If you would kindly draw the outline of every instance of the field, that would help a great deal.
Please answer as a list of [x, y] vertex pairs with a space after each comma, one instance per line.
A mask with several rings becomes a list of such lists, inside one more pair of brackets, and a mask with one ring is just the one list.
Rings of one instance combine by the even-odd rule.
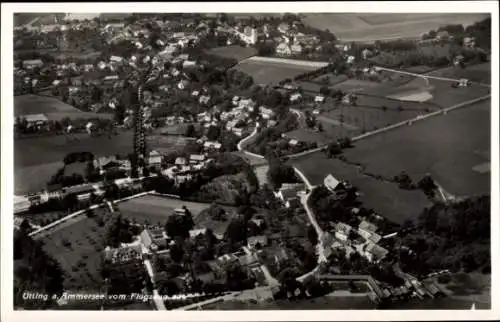
[[[101, 261], [102, 252], [105, 246], [104, 241], [106, 230], [106, 225], [100, 228], [94, 219], [84, 218], [67, 226], [57, 230], [42, 239], [44, 243], [44, 248], [48, 254], [52, 256], [58, 260], [65, 275], [64, 286], [65, 290], [93, 292], [100, 291], [103, 284], [99, 272]], [[105, 222], [111, 219], [109, 212], [102, 215]]]
[[222, 57], [235, 59], [239, 61], [246, 59], [257, 54], [256, 49], [251, 47], [233, 46], [225, 46], [213, 48], [208, 51], [209, 54], [217, 55]]
[[265, 85], [276, 84], [281, 81], [288, 78], [292, 79], [294, 77], [300, 74], [317, 69], [314, 67], [304, 66], [282, 63], [268, 62], [252, 60], [245, 60], [236, 65], [235, 68], [253, 77], [255, 84], [263, 84]]
[[100, 114], [89, 112], [84, 112], [55, 98], [28, 94], [30, 95], [14, 96], [14, 112], [15, 116], [20, 116], [30, 114], [45, 114], [49, 120], [60, 120], [65, 117], [74, 118], [110, 118], [111, 114]]
[[[424, 103], [410, 102], [406, 102], [369, 95], [358, 95], [358, 99], [357, 106], [334, 107], [332, 103], [326, 103], [324, 106], [329, 110], [321, 114], [316, 119], [323, 123], [323, 128], [327, 130], [333, 127], [337, 127], [341, 128], [341, 115], [343, 115], [344, 122], [342, 131], [347, 131], [346, 135], [359, 134], [363, 133], [363, 130], [368, 131], [383, 127], [388, 125], [397, 123], [439, 109], [435, 105]], [[398, 109], [401, 105], [402, 110]], [[386, 107], [385, 111], [382, 106]]]
[[133, 219], [138, 223], [144, 224], [146, 222], [153, 224], [159, 223], [163, 225], [166, 221], [173, 213], [175, 208], [180, 208], [185, 205], [191, 212], [194, 219], [203, 210], [211, 206], [209, 204], [190, 202], [180, 200], [161, 196], [146, 195], [146, 196], [136, 198], [120, 203], [118, 206], [120, 212], [124, 218]]
[[348, 160], [363, 163], [369, 172], [391, 177], [404, 170], [415, 180], [419, 180], [425, 173], [429, 173], [449, 192], [460, 196], [478, 193], [489, 193], [490, 177], [488, 172], [476, 171], [472, 168], [489, 163], [490, 159], [490, 109], [491, 101], [483, 102], [428, 119], [424, 121], [356, 142], [355, 147], [344, 152]]
[[473, 13], [399, 13], [395, 14], [387, 13], [311, 13], [301, 20], [306, 24], [323, 30], [328, 29], [336, 35], [340, 40], [347, 41], [366, 41], [401, 38], [419, 38], [421, 33], [436, 29], [441, 26], [449, 24], [461, 24], [470, 25], [477, 21], [487, 18], [489, 14]]
[[360, 200], [365, 207], [374, 209], [376, 212], [394, 222], [401, 224], [407, 219], [416, 217], [429, 203], [424, 194], [420, 191], [408, 191], [399, 189], [397, 185], [393, 183], [378, 180], [361, 172], [358, 166], [348, 164], [336, 159], [330, 159], [325, 156], [324, 152], [320, 152], [297, 159], [288, 161], [301, 170], [314, 186], [322, 184], [325, 177], [330, 173], [339, 180], [346, 180], [359, 189], [361, 195]]

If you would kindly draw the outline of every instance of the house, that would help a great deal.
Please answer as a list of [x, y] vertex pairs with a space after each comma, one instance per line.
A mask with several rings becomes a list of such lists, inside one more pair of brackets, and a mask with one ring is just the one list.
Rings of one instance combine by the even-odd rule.
[[166, 243], [169, 238], [164, 230], [160, 229], [144, 229], [139, 236], [141, 244], [151, 251], [156, 251], [163, 247], [161, 246], [166, 246]]
[[299, 142], [299, 141], [295, 139], [292, 139], [287, 143], [291, 146], [296, 146]]
[[76, 195], [78, 200], [85, 200], [89, 199], [92, 192], [95, 192], [95, 188], [93, 184], [82, 184], [80, 185], [67, 187], [63, 188], [63, 194], [66, 195]]
[[342, 183], [334, 177], [332, 176], [334, 175], [330, 174], [325, 177], [324, 182], [325, 187], [332, 192], [335, 192], [338, 188], [342, 188]]
[[444, 31], [438, 31], [436, 35], [436, 39], [440, 40], [444, 40], [449, 38], [450, 36], [448, 32], [443, 30]]
[[190, 162], [191, 164], [195, 164], [199, 163], [204, 162], [206, 158], [205, 155], [201, 154], [199, 155], [195, 154], [191, 154], [193, 155], [190, 155]]
[[365, 48], [361, 53], [363, 60], [365, 60], [371, 57], [372, 57], [373, 54], [369, 49]]
[[371, 262], [378, 262], [384, 258], [389, 252], [388, 250], [380, 246], [373, 243], [369, 243], [366, 248], [364, 254], [365, 257]]
[[294, 102], [299, 101], [302, 97], [303, 96], [299, 93], [295, 93], [291, 95], [290, 98], [290, 102]]
[[323, 103], [325, 101], [325, 97], [322, 95], [318, 95], [316, 96], [315, 97], [315, 103]]
[[287, 43], [283, 42], [278, 45], [275, 50], [276, 54], [284, 56], [288, 56], [292, 54], [291, 48], [290, 47]]
[[189, 85], [189, 81], [185, 80], [181, 80], [177, 85], [178, 89], [183, 90]]
[[276, 197], [280, 199], [285, 205], [288, 208], [292, 208], [295, 206], [297, 206], [300, 201], [298, 197], [300, 192], [304, 190], [304, 185], [302, 184], [284, 184], [279, 190], [277, 194], [276, 192]]
[[29, 127], [38, 126], [42, 126], [48, 123], [49, 120], [45, 114], [27, 114], [29, 115], [24, 115], [22, 118], [27, 122], [27, 126]]
[[281, 23], [278, 27], [277, 30], [283, 34], [286, 34], [290, 29], [290, 28], [289, 24], [285, 23]]
[[175, 165], [178, 166], [182, 166], [187, 164], [187, 162], [186, 158], [182, 157], [177, 157], [175, 160]]
[[23, 68], [28, 69], [41, 68], [44, 64], [42, 60], [40, 59], [34, 59], [32, 60], [24, 60], [22, 63]]
[[269, 119], [275, 115], [274, 111], [263, 106], [260, 106], [259, 109], [261, 115], [263, 119]]
[[221, 149], [222, 145], [220, 142], [206, 141], [208, 142], [204, 142], [204, 149], [208, 151], [219, 151]]
[[115, 248], [111, 248], [108, 246], [104, 251], [105, 259], [113, 264], [126, 264], [132, 262], [137, 262], [142, 260], [142, 251], [140, 245], [134, 245], [130, 246]]
[[208, 104], [211, 98], [211, 97], [207, 95], [203, 95], [199, 97], [199, 103], [202, 104]]
[[105, 169], [109, 169], [111, 165], [117, 164], [117, 168], [119, 165], [117, 162], [117, 158], [114, 156], [108, 156], [110, 157], [104, 156], [104, 157], [100, 157], [96, 159], [94, 159], [93, 163], [95, 168], [100, 170], [100, 172], [102, 175], [105, 171]]
[[148, 165], [151, 167], [157, 168], [157, 169], [161, 168], [162, 161], [163, 157], [158, 151], [154, 151], [154, 150], [149, 153], [148, 161]]
[[475, 37], [465, 37], [463, 40], [463, 46], [466, 47], [471, 48], [475, 47]]
[[267, 246], [268, 242], [268, 240], [267, 236], [260, 235], [262, 236], [257, 236], [249, 237], [247, 240], [247, 247], [251, 250], [255, 250], [257, 247], [257, 249], [261, 247]]
[[207, 230], [206, 228], [203, 228], [199, 229], [194, 229], [189, 231], [190, 238], [195, 238], [199, 235], [205, 235], [205, 234]]
[[301, 54], [303, 50], [303, 46], [301, 44], [297, 43], [290, 45], [290, 47], [291, 53], [294, 54]]
[[243, 135], [243, 128], [233, 127], [231, 130], [234, 134], [240, 137]]
[[186, 68], [196, 66], [196, 61], [185, 60], [183, 63], [183, 68]]
[[111, 56], [110, 58], [110, 62], [115, 63], [119, 63], [123, 62], [123, 57], [117, 56]]
[[345, 242], [348, 240], [349, 236], [349, 235], [353, 229], [350, 225], [340, 222], [335, 225], [335, 238], [343, 242]]
[[195, 97], [199, 97], [197, 96], [201, 93], [197, 90], [193, 91], [191, 95]]
[[346, 58], [346, 62], [349, 64], [353, 64], [355, 61], [355, 57], [353, 56], [347, 56]]

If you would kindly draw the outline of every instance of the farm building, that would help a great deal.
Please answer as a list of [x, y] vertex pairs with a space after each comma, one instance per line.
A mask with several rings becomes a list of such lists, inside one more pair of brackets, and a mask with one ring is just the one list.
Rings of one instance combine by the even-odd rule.
[[247, 245], [249, 249], [253, 250], [259, 247], [258, 244], [261, 247], [267, 246], [268, 242], [268, 240], [267, 236], [260, 235], [262, 236], [256, 236], [250, 237], [249, 236]]
[[43, 61], [40, 59], [36, 59], [32, 60], [24, 60], [22, 63], [23, 68], [28, 69], [30, 69], [39, 68], [43, 66]]
[[108, 246], [104, 251], [106, 260], [116, 265], [127, 264], [131, 262], [139, 262], [142, 258], [141, 245], [134, 245], [130, 246], [115, 248], [111, 248]]
[[292, 208], [297, 207], [300, 203], [299, 196], [300, 192], [304, 190], [305, 186], [302, 184], [284, 184], [279, 190], [276, 194], [276, 197], [280, 199], [285, 205], [288, 208]]
[[48, 123], [48, 119], [45, 114], [30, 114], [23, 116], [23, 118], [26, 122], [28, 127], [38, 126], [42, 126]]

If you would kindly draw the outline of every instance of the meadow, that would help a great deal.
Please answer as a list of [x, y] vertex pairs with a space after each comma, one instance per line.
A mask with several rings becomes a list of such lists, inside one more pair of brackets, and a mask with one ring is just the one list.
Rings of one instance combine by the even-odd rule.
[[294, 77], [303, 73], [317, 69], [316, 67], [273, 62], [268, 61], [246, 60], [236, 65], [235, 68], [249, 75], [253, 78], [255, 84], [261, 84], [265, 85], [276, 84], [283, 80], [288, 78], [292, 79]]
[[208, 51], [209, 54], [217, 55], [226, 58], [231, 58], [235, 59], [239, 61], [246, 59], [253, 56], [257, 54], [257, 50], [255, 48], [238, 46], [234, 45], [235, 46], [225, 46], [213, 48]]
[[[363, 164], [369, 172], [389, 177], [393, 176], [404, 170], [415, 180], [419, 180], [424, 174], [429, 173], [448, 191], [459, 196], [480, 193], [489, 193], [490, 185], [490, 172], [479, 171], [482, 166], [490, 162], [490, 117], [491, 101], [487, 100], [472, 106], [464, 107], [454, 111], [403, 127], [356, 142], [353, 149], [346, 150], [344, 154], [349, 161]], [[478, 171], [472, 170], [477, 167]]]

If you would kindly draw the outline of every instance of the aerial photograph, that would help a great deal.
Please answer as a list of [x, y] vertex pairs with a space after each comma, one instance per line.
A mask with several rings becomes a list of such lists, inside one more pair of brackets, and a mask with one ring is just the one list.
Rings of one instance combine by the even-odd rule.
[[490, 207], [492, 24], [490, 13], [173, 13], [70, 13], [23, 12], [13, 14], [13, 120], [14, 197], [13, 258], [13, 310], [197, 311], [260, 310], [491, 310], [491, 229]]

